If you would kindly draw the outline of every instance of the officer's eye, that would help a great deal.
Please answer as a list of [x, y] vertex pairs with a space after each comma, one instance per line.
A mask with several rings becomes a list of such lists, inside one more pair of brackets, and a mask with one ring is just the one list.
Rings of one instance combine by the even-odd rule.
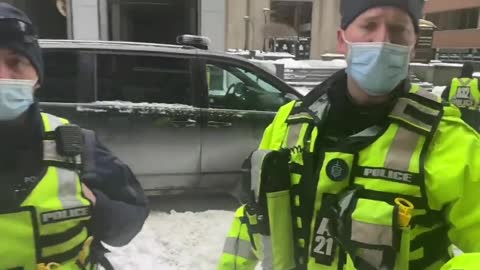
[[367, 31], [372, 31], [376, 29], [377, 25], [377, 23], [372, 21], [368, 22], [362, 25], [362, 28]]
[[392, 33], [399, 34], [403, 33], [406, 29], [403, 25], [390, 25], [389, 27], [389, 31]]
[[22, 56], [16, 55], [12, 55], [7, 58], [6, 63], [8, 66], [9, 67], [16, 70], [21, 69], [21, 68], [29, 65], [29, 62], [27, 58]]

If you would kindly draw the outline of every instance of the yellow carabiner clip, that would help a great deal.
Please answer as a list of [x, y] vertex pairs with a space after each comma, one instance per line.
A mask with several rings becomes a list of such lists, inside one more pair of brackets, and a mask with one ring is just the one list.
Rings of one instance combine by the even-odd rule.
[[397, 205], [399, 210], [398, 215], [398, 223], [400, 227], [405, 227], [409, 226], [411, 218], [412, 218], [412, 212], [414, 208], [414, 205], [409, 201], [403, 198], [396, 198], [394, 201], [396, 205]]

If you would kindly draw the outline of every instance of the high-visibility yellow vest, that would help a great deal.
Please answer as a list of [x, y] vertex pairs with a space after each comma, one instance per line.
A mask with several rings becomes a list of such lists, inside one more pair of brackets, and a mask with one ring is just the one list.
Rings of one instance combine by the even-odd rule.
[[[89, 235], [86, 225], [91, 217], [91, 203], [83, 196], [81, 184], [78, 173], [72, 169], [68, 169], [56, 164], [81, 164], [80, 157], [68, 159], [57, 153], [55, 140], [43, 139], [43, 145], [44, 151], [43, 160], [48, 165], [42, 178], [17, 209], [6, 212], [0, 213], [0, 269], [12, 269], [33, 270], [56, 269], [59, 265], [61, 270], [70, 270], [91, 269], [91, 264], [87, 262], [89, 254], [89, 245], [92, 239]], [[42, 113], [43, 126], [46, 133], [53, 131], [59, 126], [69, 123], [68, 121], [51, 115]]]
[[[257, 260], [261, 260], [264, 269], [306, 269], [310, 270], [353, 269], [393, 269], [397, 270], [438, 269], [448, 260], [448, 241], [440, 207], [429, 204], [425, 188], [425, 156], [444, 112], [440, 99], [414, 85], [407, 96], [400, 98], [389, 116], [391, 124], [386, 127], [372, 127], [350, 137], [352, 144], [320, 150], [322, 165], [316, 170], [314, 146], [322, 133], [317, 124], [328, 106], [328, 100], [318, 100], [309, 106], [310, 112], [306, 112], [300, 102], [292, 102], [281, 108], [274, 121], [267, 129], [259, 149], [251, 157], [251, 188], [254, 200], [239, 209], [226, 242], [219, 269], [253, 269]], [[405, 206], [402, 202], [413, 205], [413, 209], [400, 213], [399, 209]], [[343, 208], [343, 215], [332, 214], [332, 210]], [[285, 180], [282, 168], [288, 168], [290, 176]], [[360, 145], [355, 146], [355, 140], [362, 137]], [[333, 231], [339, 232], [332, 236]], [[312, 116], [312, 111], [318, 118]], [[365, 144], [365, 137], [369, 138]]]
[[453, 104], [460, 108], [468, 108], [474, 110], [479, 108], [480, 102], [480, 92], [478, 84], [478, 78], [454, 78], [451, 84], [449, 96], [449, 101]]

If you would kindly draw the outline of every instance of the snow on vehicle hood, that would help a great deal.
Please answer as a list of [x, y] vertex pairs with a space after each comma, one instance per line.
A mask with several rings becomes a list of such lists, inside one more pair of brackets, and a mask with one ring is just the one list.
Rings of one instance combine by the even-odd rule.
[[192, 106], [181, 104], [152, 103], [142, 102], [143, 103], [138, 103], [123, 101], [99, 101], [87, 104], [84, 104], [77, 106], [77, 111], [88, 112], [106, 112], [109, 110], [117, 110], [122, 113], [139, 113], [144, 114], [157, 112], [176, 111], [193, 111], [195, 108]]

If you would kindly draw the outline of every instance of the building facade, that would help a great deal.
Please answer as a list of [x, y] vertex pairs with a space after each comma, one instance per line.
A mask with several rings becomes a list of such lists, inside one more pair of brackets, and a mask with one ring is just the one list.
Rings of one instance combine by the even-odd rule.
[[40, 1], [26, 0], [8, 0], [6, 1], [26, 11], [38, 27], [41, 38], [92, 40], [104, 40], [167, 43], [176, 43], [176, 36], [183, 34], [207, 35], [211, 40], [211, 49], [222, 51], [230, 48], [237, 49], [261, 50], [267, 48], [268, 38], [272, 36], [291, 36], [295, 38], [308, 38], [311, 43], [310, 57], [315, 59], [326, 53], [335, 52], [336, 34], [340, 19], [338, 10], [340, 1], [336, 0], [141, 0], [44, 0]]
[[227, 0], [227, 48], [244, 49], [260, 49], [264, 48], [264, 43], [271, 35], [276, 33], [288, 36], [295, 35], [291, 38], [309, 38], [311, 43], [310, 59], [319, 59], [323, 54], [336, 52], [337, 34], [338, 27], [340, 27], [339, 0]]
[[453, 1], [449, 0], [430, 0], [426, 2], [425, 10], [426, 19], [434, 23], [437, 28], [434, 34], [432, 46], [437, 49], [447, 49], [451, 50], [468, 49], [475, 49], [480, 48], [480, 18], [479, 14], [480, 6], [480, 0], [457, 0]]

